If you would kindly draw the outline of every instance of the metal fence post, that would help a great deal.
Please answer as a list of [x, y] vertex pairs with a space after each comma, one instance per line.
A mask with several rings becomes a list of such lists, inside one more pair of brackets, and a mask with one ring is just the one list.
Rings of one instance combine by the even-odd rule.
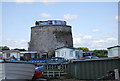
[[118, 69], [114, 69], [115, 75], [115, 80], [120, 80], [119, 74], [119, 70]]

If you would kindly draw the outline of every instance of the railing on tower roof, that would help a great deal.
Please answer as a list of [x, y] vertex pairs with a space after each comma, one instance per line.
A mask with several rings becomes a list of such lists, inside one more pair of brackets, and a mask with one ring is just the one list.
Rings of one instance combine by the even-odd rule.
[[49, 20], [47, 21], [37, 21], [35, 22], [35, 26], [39, 26], [50, 25], [66, 25], [66, 21], [56, 20]]

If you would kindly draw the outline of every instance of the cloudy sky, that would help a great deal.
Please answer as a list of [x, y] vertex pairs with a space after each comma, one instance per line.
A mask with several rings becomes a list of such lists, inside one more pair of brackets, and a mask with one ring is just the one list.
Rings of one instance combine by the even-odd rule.
[[22, 0], [14, 0], [14, 2], [4, 2], [0, 3], [1, 6], [0, 9], [2, 9], [1, 13], [2, 15], [2, 21], [0, 21], [0, 25], [2, 23], [0, 26], [1, 29], [2, 27], [2, 31], [0, 31], [0, 36], [2, 40], [2, 42], [0, 42], [0, 45], [7, 46], [11, 48], [11, 49], [16, 48], [23, 48], [27, 49], [28, 47], [27, 42], [31, 41], [30, 40], [31, 27], [34, 26], [35, 21], [40, 20], [40, 21], [43, 20], [63, 20], [67, 21], [67, 24], [72, 26], [72, 30], [74, 47], [87, 47], [91, 49], [91, 50], [96, 49], [105, 49], [111, 46], [114, 46], [118, 44], [118, 20], [119, 22], [118, 15], [118, 2], [58, 2], [60, 1], [56, 2], [46, 2], [34, 2], [34, 0], [29, 0], [30, 2], [27, 0], [25, 2]]

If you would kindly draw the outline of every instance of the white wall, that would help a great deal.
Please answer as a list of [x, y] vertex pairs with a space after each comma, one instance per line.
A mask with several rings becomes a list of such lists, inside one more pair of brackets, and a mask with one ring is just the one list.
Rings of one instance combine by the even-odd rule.
[[[74, 49], [62, 48], [62, 49], [59, 49], [55, 51], [55, 57], [62, 57], [67, 59], [79, 59], [80, 57], [83, 57], [83, 53], [82, 53], [82, 50], [74, 50]], [[78, 51], [78, 55], [76, 56], [76, 51]], [[79, 58], [78, 57], [79, 57]]]
[[[56, 51], [55, 52], [55, 57], [60, 57], [67, 58], [71, 58], [70, 55], [70, 51], [71, 51], [73, 50], [65, 49], [60, 49]], [[58, 54], [58, 52], [59, 52], [59, 53]]]
[[119, 47], [115, 47], [115, 48], [108, 49], [108, 57], [120, 56], [119, 54], [120, 50], [119, 52], [120, 48]]
[[120, 59], [120, 46], [118, 49], [118, 55]]
[[[14, 57], [18, 59], [19, 61], [20, 59], [20, 53], [10, 53], [10, 57], [14, 55]], [[3, 58], [8, 58], [7, 55], [9, 53], [3, 53]]]

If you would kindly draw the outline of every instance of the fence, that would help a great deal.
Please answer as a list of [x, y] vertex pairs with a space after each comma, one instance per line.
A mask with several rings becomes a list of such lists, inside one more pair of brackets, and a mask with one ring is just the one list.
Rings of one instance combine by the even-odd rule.
[[43, 73], [44, 77], [51, 78], [59, 78], [67, 74], [68, 73], [66, 73], [63, 71], [44, 71], [44, 75]]
[[52, 78], [58, 77], [56, 78], [62, 77], [67, 74], [68, 70], [68, 62], [66, 61], [61, 61], [63, 60], [57, 61], [50, 61], [48, 62], [44, 60], [31, 60], [26, 62], [29, 62], [37, 64], [44, 65], [45, 66], [45, 70], [43, 72], [43, 77]]
[[67, 69], [68, 67], [68, 63], [64, 63], [66, 64], [44, 64], [46, 70], [61, 70], [64, 71], [62, 70], [66, 71], [69, 69]]
[[45, 68], [44, 73], [43, 72], [44, 77], [53, 78], [58, 77], [56, 78], [61, 77], [67, 74], [68, 70], [68, 63], [56, 64], [57, 63], [53, 63], [49, 64], [44, 64]]
[[120, 59], [98, 59], [94, 60], [85, 60], [81, 61], [83, 60], [79, 61], [81, 60], [73, 61], [69, 64], [69, 72], [73, 78], [80, 79], [98, 79], [104, 75], [106, 75], [106, 73], [110, 71], [114, 71], [114, 69], [119, 69], [120, 71]]

